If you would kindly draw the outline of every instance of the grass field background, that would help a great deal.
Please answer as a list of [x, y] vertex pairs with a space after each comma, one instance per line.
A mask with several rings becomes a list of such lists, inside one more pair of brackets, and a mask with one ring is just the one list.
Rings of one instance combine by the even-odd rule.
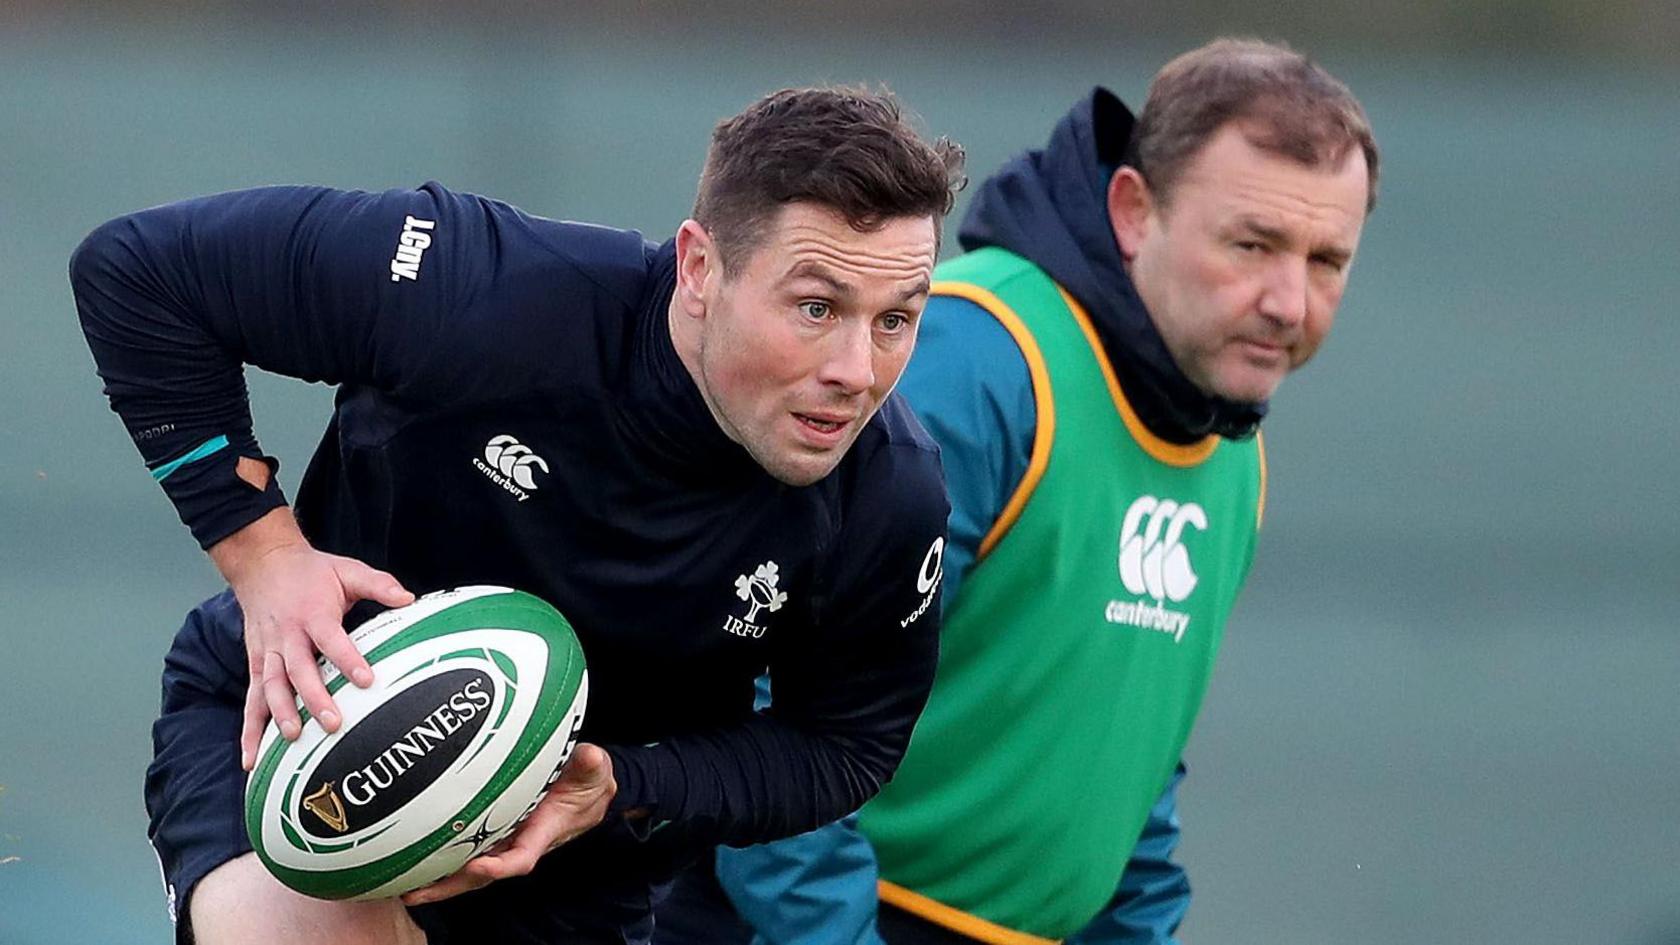
[[[1680, 942], [1680, 507], [1673, 481], [1679, 467], [1680, 105], [1673, 71], [1601, 60], [1370, 53], [1313, 49], [1363, 97], [1384, 147], [1384, 185], [1338, 325], [1319, 362], [1283, 388], [1267, 426], [1273, 486], [1261, 551], [1187, 757], [1183, 853], [1197, 893], [1184, 938], [1191, 943], [1607, 942], [1664, 945]], [[381, 189], [436, 179], [544, 213], [669, 233], [688, 207], [710, 123], [772, 87], [823, 80], [887, 80], [934, 130], [967, 142], [977, 177], [1044, 137], [1055, 118], [1095, 81], [1135, 101], [1171, 48], [1162, 44], [978, 46], [699, 33], [679, 41], [561, 30], [510, 37], [417, 29], [324, 31], [89, 20], [0, 31], [0, 658], [0, 944], [167, 942], [169, 932], [139, 796], [162, 655], [183, 613], [218, 584], [106, 408], [77, 330], [63, 266], [84, 232], [123, 211], [203, 192], [286, 181]], [[253, 375], [257, 427], [293, 487], [331, 403], [325, 389]]]

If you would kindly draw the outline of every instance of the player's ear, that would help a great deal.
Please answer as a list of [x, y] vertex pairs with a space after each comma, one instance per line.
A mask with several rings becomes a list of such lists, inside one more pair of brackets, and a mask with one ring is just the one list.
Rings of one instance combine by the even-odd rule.
[[710, 292], [723, 273], [715, 242], [703, 226], [693, 219], [686, 219], [676, 233], [676, 298], [683, 312], [698, 319], [705, 316]]
[[1107, 204], [1110, 221], [1123, 258], [1129, 262], [1136, 258], [1142, 245], [1155, 205], [1154, 197], [1147, 182], [1135, 168], [1123, 165], [1114, 172], [1108, 187]]

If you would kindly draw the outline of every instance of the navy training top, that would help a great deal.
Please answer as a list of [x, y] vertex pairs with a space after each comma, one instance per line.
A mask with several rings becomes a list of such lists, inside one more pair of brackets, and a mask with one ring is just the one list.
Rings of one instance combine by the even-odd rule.
[[[774, 480], [719, 429], [672, 345], [665, 316], [674, 285], [674, 250], [621, 230], [536, 218], [506, 204], [430, 185], [379, 194], [292, 187], [249, 190], [175, 203], [114, 220], [93, 231], [70, 260], [78, 312], [111, 402], [184, 521], [206, 548], [284, 502], [276, 484], [259, 493], [233, 473], [238, 456], [262, 457], [252, 430], [241, 365], [339, 386], [334, 416], [298, 490], [297, 518], [315, 547], [389, 570], [416, 592], [474, 583], [509, 584], [553, 602], [575, 626], [588, 660], [592, 694], [582, 737], [608, 749], [619, 788], [613, 811], [645, 806], [656, 829], [644, 842], [653, 875], [710, 843], [753, 843], [808, 830], [857, 809], [892, 775], [928, 694], [936, 659], [940, 557], [948, 509], [935, 447], [897, 395], [888, 398], [833, 474], [806, 488]], [[769, 667], [778, 681], [776, 706], [762, 717], [753, 712], [753, 679]]]

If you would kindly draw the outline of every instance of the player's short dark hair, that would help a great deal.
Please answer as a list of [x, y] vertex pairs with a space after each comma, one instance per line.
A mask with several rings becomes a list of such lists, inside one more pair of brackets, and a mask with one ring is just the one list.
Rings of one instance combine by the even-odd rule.
[[1364, 109], [1346, 86], [1314, 62], [1286, 46], [1258, 40], [1224, 38], [1178, 56], [1157, 73], [1133, 131], [1126, 162], [1136, 169], [1162, 201], [1169, 199], [1174, 183], [1205, 144], [1225, 125], [1237, 120], [1252, 145], [1311, 167], [1337, 167], [1356, 147], [1363, 153], [1368, 172], [1367, 213], [1376, 205], [1379, 153]]
[[766, 96], [715, 126], [692, 217], [708, 230], [718, 247], [726, 272], [734, 273], [762, 243], [769, 223], [784, 204], [807, 201], [834, 210], [860, 231], [871, 231], [896, 218], [932, 217], [936, 232], [965, 181], [963, 147], [944, 137], [928, 143], [912, 126], [891, 92], [852, 87], [785, 89]]

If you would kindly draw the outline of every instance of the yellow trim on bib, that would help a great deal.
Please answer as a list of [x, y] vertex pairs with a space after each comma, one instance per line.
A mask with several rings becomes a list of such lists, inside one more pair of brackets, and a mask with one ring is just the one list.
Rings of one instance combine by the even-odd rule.
[[1219, 437], [1211, 434], [1195, 444], [1181, 445], [1168, 442], [1149, 431], [1138, 417], [1126, 397], [1121, 387], [1088, 315], [1079, 303], [1058, 284], [1057, 289], [1086, 337], [1095, 355], [1116, 407], [1126, 427], [1139, 446], [1151, 457], [1165, 464], [1180, 467], [1195, 466], [1208, 459], [1218, 447]]
[[1268, 473], [1263, 435], [1256, 431], [1256, 447], [1258, 460], [1259, 478], [1259, 492], [1256, 513], [1256, 527], [1257, 531], [1263, 524], [1268, 486]]
[[932, 285], [930, 294], [962, 298], [979, 306], [997, 319], [1010, 334], [1025, 358], [1031, 380], [1037, 416], [1031, 454], [1027, 471], [997, 519], [982, 540], [975, 561], [985, 558], [1019, 518], [1026, 503], [1047, 471], [1055, 424], [1053, 400], [1048, 370], [1038, 344], [1018, 314], [991, 291], [968, 283], [953, 281], [939, 281]]
[[878, 893], [880, 900], [934, 924], [989, 945], [1057, 945], [1059, 940], [1049, 939], [1004, 927], [947, 905], [883, 879], [878, 881]]

